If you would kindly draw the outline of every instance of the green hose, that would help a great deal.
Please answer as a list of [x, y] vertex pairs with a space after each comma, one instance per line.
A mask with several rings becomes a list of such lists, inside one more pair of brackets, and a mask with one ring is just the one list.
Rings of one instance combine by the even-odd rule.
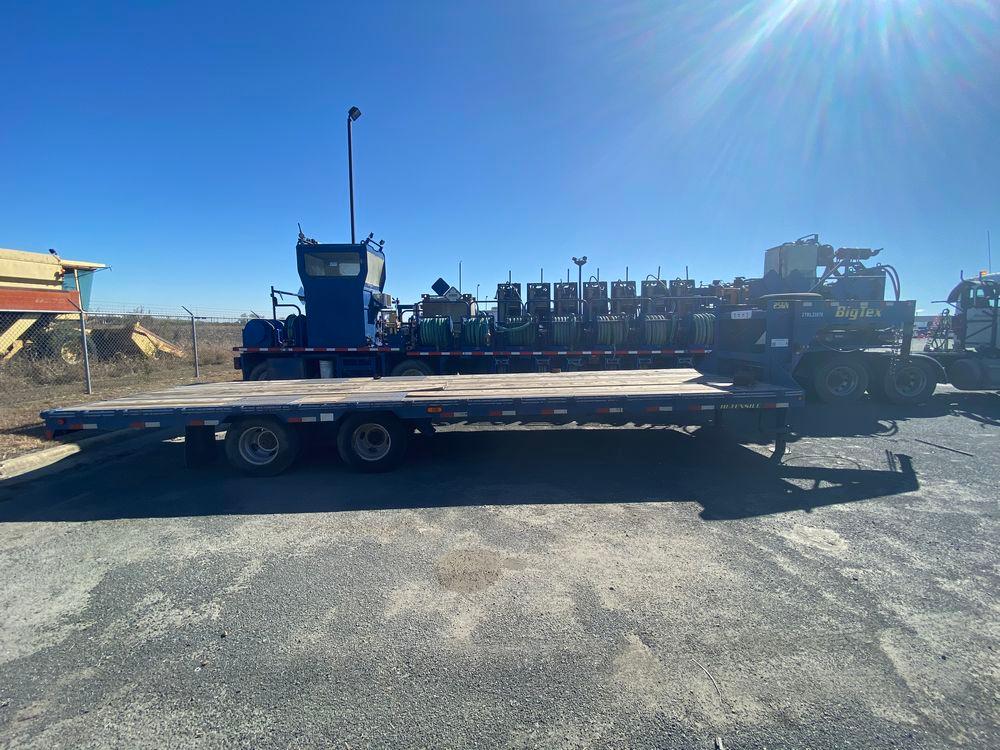
[[444, 350], [452, 348], [453, 329], [451, 317], [445, 316], [433, 316], [419, 319], [419, 336], [421, 345], [425, 347]]
[[463, 348], [470, 348], [485, 349], [489, 347], [490, 343], [490, 318], [484, 315], [480, 315], [475, 317], [463, 318], [462, 325], [461, 339]]
[[676, 342], [679, 324], [679, 319], [674, 315], [645, 315], [642, 321], [642, 345], [654, 347], [672, 345]]
[[597, 319], [597, 344], [604, 346], [608, 346], [612, 348], [617, 348], [623, 346], [627, 340], [628, 332], [628, 320], [623, 316], [599, 316]]
[[714, 341], [715, 315], [711, 313], [694, 313], [691, 317], [690, 341], [687, 343], [691, 346], [701, 346], [706, 347], [712, 345]]
[[577, 347], [580, 335], [580, 327], [578, 318], [575, 316], [557, 316], [552, 318], [552, 341], [554, 345], [563, 346], [573, 350]]
[[529, 347], [534, 345], [537, 329], [537, 324], [532, 316], [517, 318], [511, 318], [504, 324], [496, 324], [496, 332], [506, 346]]

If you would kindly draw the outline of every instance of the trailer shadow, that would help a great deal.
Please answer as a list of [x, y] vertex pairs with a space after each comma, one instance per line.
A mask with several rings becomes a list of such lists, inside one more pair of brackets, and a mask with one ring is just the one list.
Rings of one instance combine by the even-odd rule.
[[927, 403], [914, 406], [896, 406], [867, 399], [845, 407], [814, 403], [810, 403], [807, 409], [794, 416], [792, 425], [795, 435], [802, 437], [831, 437], [892, 436], [899, 432], [899, 423], [910, 420], [931, 419], [947, 416], [958, 416], [978, 423], [983, 426], [1000, 426], [1000, 396], [992, 392], [964, 392], [955, 390], [939, 391]]
[[771, 463], [765, 453], [739, 445], [724, 435], [658, 428], [499, 430], [477, 428], [449, 431], [414, 439], [408, 463], [393, 473], [371, 475], [352, 473], [330, 458], [332, 451], [319, 445], [289, 473], [277, 478], [253, 479], [240, 476], [223, 463], [200, 470], [181, 470], [183, 447], [176, 443], [160, 443], [152, 450], [120, 460], [112, 471], [92, 466], [35, 480], [9, 490], [0, 486], [0, 522], [31, 521], [81, 521], [140, 518], [331, 512], [494, 505], [693, 502], [702, 505], [701, 517], [708, 521], [746, 518], [886, 497], [919, 489], [919, 483], [908, 455], [890, 454], [852, 465], [829, 448], [825, 455], [805, 457], [808, 465], [800, 465], [793, 452], [784, 466]]

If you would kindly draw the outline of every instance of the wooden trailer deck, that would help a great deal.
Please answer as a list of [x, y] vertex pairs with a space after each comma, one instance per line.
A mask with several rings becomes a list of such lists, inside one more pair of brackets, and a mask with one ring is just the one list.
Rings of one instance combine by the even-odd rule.
[[456, 375], [408, 378], [372, 378], [210, 383], [186, 386], [46, 411], [42, 416], [48, 421], [81, 417], [137, 416], [178, 412], [211, 411], [216, 413], [266, 410], [291, 411], [319, 407], [424, 407], [429, 404], [448, 406], [461, 403], [564, 401], [583, 402], [661, 399], [668, 398], [720, 404], [733, 399], [770, 404], [797, 405], [802, 392], [763, 383], [743, 387], [690, 369], [484, 375]]

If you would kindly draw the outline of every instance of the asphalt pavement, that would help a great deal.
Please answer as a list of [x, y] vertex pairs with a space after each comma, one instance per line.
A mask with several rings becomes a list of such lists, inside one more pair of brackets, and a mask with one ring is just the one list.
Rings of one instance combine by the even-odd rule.
[[0, 748], [410, 748], [427, 747], [798, 748], [986, 748], [1000, 746], [1000, 612], [997, 562], [1000, 395], [945, 392], [920, 409], [812, 407], [781, 467], [721, 434], [645, 428], [453, 428], [416, 441], [408, 462], [393, 474], [349, 474], [323, 445], [282, 478], [246, 479], [224, 465], [184, 470], [181, 443], [165, 442], [72, 470], [0, 487]]

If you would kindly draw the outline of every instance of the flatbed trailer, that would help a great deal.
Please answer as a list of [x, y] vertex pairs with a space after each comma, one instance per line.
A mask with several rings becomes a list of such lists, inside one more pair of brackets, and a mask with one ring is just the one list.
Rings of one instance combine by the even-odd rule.
[[706, 425], [726, 427], [757, 440], [774, 441], [777, 459], [784, 453], [789, 411], [805, 405], [802, 389], [759, 382], [744, 385], [691, 369], [659, 370], [536, 373], [493, 375], [451, 375], [431, 378], [411, 377], [232, 382], [193, 385], [42, 412], [51, 438], [82, 430], [166, 428], [184, 434], [187, 465], [202, 465], [216, 457], [216, 430], [226, 429], [225, 452], [231, 464], [250, 475], [273, 475], [285, 470], [295, 459], [302, 441], [321, 429], [335, 434], [340, 455], [348, 465], [365, 472], [391, 469], [403, 456], [412, 431], [432, 432], [435, 423], [513, 423], [517, 422]]

